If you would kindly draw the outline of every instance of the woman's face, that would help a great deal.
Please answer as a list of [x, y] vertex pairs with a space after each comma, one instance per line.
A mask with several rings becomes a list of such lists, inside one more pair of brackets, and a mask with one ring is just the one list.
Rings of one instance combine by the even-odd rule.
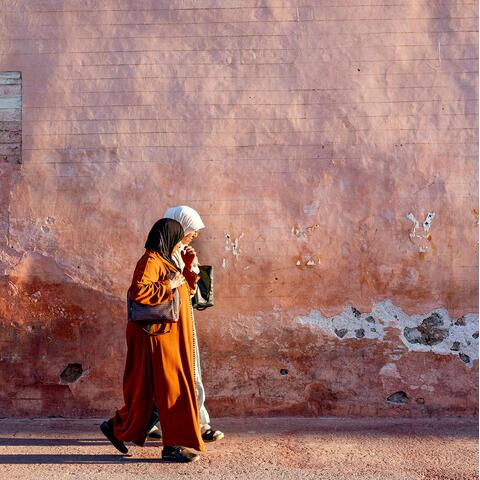
[[198, 237], [198, 231], [194, 231], [184, 236], [182, 240], [183, 245], [189, 245], [194, 238]]

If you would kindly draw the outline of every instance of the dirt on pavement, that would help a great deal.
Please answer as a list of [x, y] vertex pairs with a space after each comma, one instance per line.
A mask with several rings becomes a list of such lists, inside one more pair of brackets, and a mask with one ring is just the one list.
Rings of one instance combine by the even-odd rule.
[[217, 419], [212, 425], [225, 432], [225, 439], [208, 445], [208, 451], [199, 461], [192, 464], [168, 464], [161, 461], [161, 442], [149, 442], [142, 448], [129, 443], [129, 456], [124, 456], [116, 451], [98, 429], [102, 419], [68, 419], [62, 418], [0, 419], [0, 479], [132, 479], [222, 479], [275, 480], [282, 479], [355, 480], [478, 480], [478, 420], [452, 418], [421, 420], [417, 419], [355, 418], [227, 418]]

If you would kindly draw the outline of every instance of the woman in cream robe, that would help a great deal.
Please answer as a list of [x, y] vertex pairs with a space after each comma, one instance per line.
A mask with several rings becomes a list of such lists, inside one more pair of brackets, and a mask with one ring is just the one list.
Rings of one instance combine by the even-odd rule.
[[[182, 226], [184, 230], [184, 237], [182, 241], [183, 246], [172, 256], [182, 272], [185, 266], [180, 251], [185, 247], [189, 245], [192, 240], [198, 236], [199, 231], [206, 227], [205, 226], [198, 212], [192, 208], [187, 206], [178, 206], [167, 209], [163, 217], [177, 220]], [[222, 439], [224, 436], [223, 432], [213, 429], [210, 425], [210, 417], [205, 405], [206, 394], [202, 379], [200, 360], [200, 355], [195, 327], [195, 321], [193, 318], [195, 361], [195, 382], [199, 407], [200, 420], [202, 437], [205, 441], [210, 442]], [[192, 268], [194, 272], [199, 273], [198, 266], [198, 261], [195, 257]]]

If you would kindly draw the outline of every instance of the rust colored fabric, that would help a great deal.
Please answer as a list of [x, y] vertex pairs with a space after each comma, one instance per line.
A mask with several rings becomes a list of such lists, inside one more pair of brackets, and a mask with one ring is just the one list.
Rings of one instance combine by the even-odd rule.
[[[115, 436], [122, 441], [132, 441], [139, 445], [144, 445], [146, 429], [155, 403], [158, 409], [164, 445], [171, 446], [179, 445], [202, 451], [206, 450], [200, 435], [199, 416], [194, 379], [193, 327], [190, 300], [190, 294], [195, 287], [197, 277], [189, 274], [187, 278], [188, 283], [179, 287], [181, 300], [180, 319], [178, 323], [169, 325], [151, 325], [150, 333], [164, 333], [157, 336], [150, 335], [143, 330], [143, 326], [132, 323], [127, 324], [126, 335], [128, 348], [123, 385], [125, 406], [117, 411], [113, 419]], [[172, 298], [172, 293], [167, 278], [170, 273], [177, 270], [173, 265], [167, 262], [156, 252], [147, 250], [137, 264], [129, 292], [130, 297], [135, 301], [147, 305], [155, 305]]]

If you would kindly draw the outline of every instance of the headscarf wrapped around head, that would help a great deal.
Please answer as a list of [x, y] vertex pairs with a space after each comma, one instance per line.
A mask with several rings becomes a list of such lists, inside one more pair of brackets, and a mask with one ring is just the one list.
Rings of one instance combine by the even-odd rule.
[[205, 226], [200, 216], [197, 211], [190, 207], [186, 206], [177, 206], [168, 209], [164, 214], [164, 218], [174, 219], [180, 223], [184, 230], [184, 236], [195, 231], [205, 228]]
[[145, 249], [153, 250], [157, 252], [165, 259], [170, 262], [172, 262], [172, 253], [175, 246], [181, 241], [185, 234], [183, 228], [179, 222], [175, 220], [166, 218], [162, 218], [153, 225], [148, 235], [145, 245]]

